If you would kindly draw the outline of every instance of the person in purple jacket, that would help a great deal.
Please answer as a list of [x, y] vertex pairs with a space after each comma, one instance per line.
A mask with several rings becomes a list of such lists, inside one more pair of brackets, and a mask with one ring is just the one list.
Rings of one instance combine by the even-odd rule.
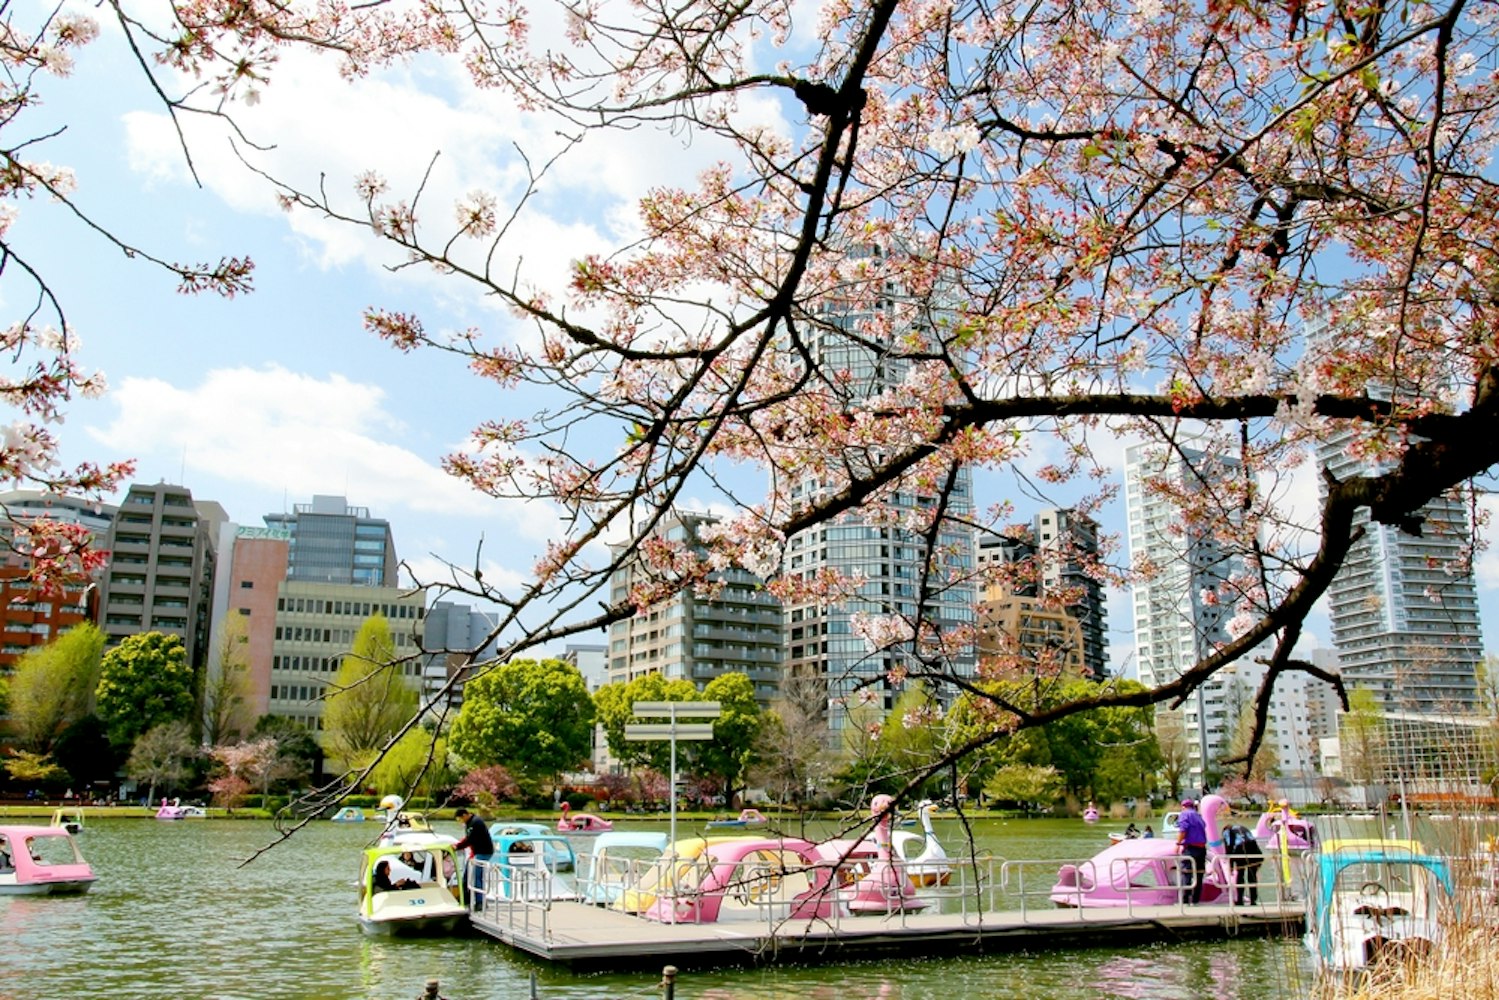
[[1207, 836], [1205, 820], [1197, 810], [1195, 801], [1189, 798], [1181, 801], [1182, 810], [1177, 820], [1178, 840], [1178, 851], [1190, 860], [1183, 865], [1183, 875], [1188, 881], [1183, 885], [1182, 898], [1183, 903], [1200, 904], [1203, 891], [1203, 880], [1206, 870]]

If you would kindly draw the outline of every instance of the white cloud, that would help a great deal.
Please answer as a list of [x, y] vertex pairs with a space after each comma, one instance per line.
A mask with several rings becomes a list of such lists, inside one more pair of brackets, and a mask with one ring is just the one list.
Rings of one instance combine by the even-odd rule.
[[[257, 105], [232, 109], [237, 123], [251, 140], [270, 147], [257, 150], [232, 140], [220, 121], [185, 118], [183, 122], [201, 182], [236, 212], [264, 216], [280, 215], [273, 186], [241, 161], [312, 194], [325, 190], [335, 210], [360, 219], [365, 209], [354, 193], [355, 179], [369, 170], [389, 183], [385, 201], [413, 201], [427, 241], [437, 247], [453, 234], [456, 204], [477, 189], [494, 194], [502, 221], [523, 200], [530, 176], [566, 145], [559, 120], [521, 111], [504, 94], [474, 88], [459, 65], [426, 58], [417, 69], [405, 67], [351, 80], [340, 78], [334, 60], [296, 52], [283, 54]], [[462, 239], [454, 248], [459, 260], [505, 285], [515, 278], [560, 297], [571, 277], [570, 262], [588, 253], [607, 253], [639, 235], [638, 199], [653, 187], [693, 184], [697, 173], [729, 152], [722, 141], [649, 126], [625, 130], [593, 130], [555, 162], [512, 223], [499, 253], [487, 261], [488, 242]], [[285, 218], [302, 255], [315, 266], [327, 270], [360, 261], [390, 281], [389, 267], [404, 262], [401, 253], [354, 224], [329, 219], [312, 210], [294, 208]], [[154, 109], [124, 115], [130, 168], [154, 183], [190, 183], [176, 128], [168, 117]], [[748, 129], [757, 125], [785, 133], [778, 100], [768, 95], [743, 95], [737, 119]], [[482, 291], [468, 282], [420, 268], [400, 270], [397, 281], [420, 283], [448, 297]]]
[[93, 438], [114, 451], [141, 457], [144, 471], [153, 459], [246, 486], [302, 498], [318, 493], [342, 493], [359, 498], [360, 505], [383, 509], [400, 508], [423, 514], [494, 518], [545, 538], [555, 521], [544, 504], [487, 499], [395, 441], [406, 429], [386, 407], [386, 392], [379, 386], [357, 382], [336, 373], [323, 379], [270, 365], [262, 368], [228, 368], [209, 371], [195, 386], [179, 387], [157, 378], [128, 377], [108, 397], [120, 412], [108, 426], [89, 430]]

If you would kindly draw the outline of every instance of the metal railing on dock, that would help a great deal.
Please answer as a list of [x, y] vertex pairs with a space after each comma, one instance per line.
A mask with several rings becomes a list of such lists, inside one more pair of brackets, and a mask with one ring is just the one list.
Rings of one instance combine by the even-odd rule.
[[[755, 869], [748, 866], [735, 879], [722, 884], [708, 877], [715, 864], [712, 860], [612, 858], [602, 865], [585, 864], [586, 855], [579, 859], [577, 875], [560, 880], [557, 873], [478, 862], [471, 877], [482, 878], [483, 891], [469, 894], [473, 917], [499, 932], [543, 941], [550, 937], [553, 905], [563, 901], [590, 904], [648, 921], [672, 924], [723, 923], [760, 925], [770, 937], [789, 919], [809, 919], [835, 933], [846, 927], [904, 926], [920, 915], [938, 914], [969, 926], [992, 922], [997, 914], [1020, 924], [1056, 926], [1057, 911], [1073, 911], [1079, 923], [1105, 905], [1132, 918], [1148, 906], [1156, 917], [1164, 904], [1184, 915], [1198, 909], [1185, 899], [1187, 857], [1116, 858], [1104, 869], [1094, 859], [1012, 861], [992, 856], [948, 859], [946, 877], [929, 885], [930, 868], [895, 860], [886, 862], [897, 877], [882, 897], [872, 892], [861, 897], [865, 910], [855, 913], [847, 905], [869, 868], [833, 861]], [[1228, 914], [1254, 910], [1261, 904], [1280, 910], [1293, 905], [1292, 886], [1282, 881], [1279, 862], [1267, 857], [1254, 884], [1260, 904], [1235, 903], [1235, 886], [1223, 888], [1229, 898], [1209, 905]], [[1208, 865], [1214, 886], [1231, 877], [1226, 863], [1215, 860]], [[1113, 903], [1104, 905], [1088, 897], [1097, 887], [1105, 887]], [[1071, 882], [1059, 876], [1070, 868]]]

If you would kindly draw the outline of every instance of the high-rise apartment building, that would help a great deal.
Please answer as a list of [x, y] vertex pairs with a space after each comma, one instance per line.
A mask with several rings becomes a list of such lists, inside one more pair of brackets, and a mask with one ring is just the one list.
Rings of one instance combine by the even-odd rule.
[[[1475, 583], [1471, 563], [1472, 532], [1464, 502], [1444, 495], [1431, 500], [1416, 513], [1421, 533], [1413, 534], [1393, 526], [1372, 522], [1367, 507], [1355, 511], [1353, 529], [1361, 533], [1328, 590], [1333, 637], [1345, 682], [1372, 691], [1383, 710], [1439, 714], [1470, 711], [1476, 703], [1476, 673], [1484, 655]], [[1356, 453], [1354, 427], [1339, 427], [1318, 442], [1317, 463], [1337, 481], [1386, 471], [1379, 462]], [[1322, 322], [1313, 322], [1307, 332], [1309, 351], [1324, 352], [1334, 344]], [[1369, 395], [1389, 400], [1402, 390], [1371, 384]], [[1327, 479], [1318, 476], [1324, 498]]]
[[87, 500], [21, 489], [0, 494], [0, 634], [0, 670], [10, 670], [18, 658], [34, 647], [44, 645], [78, 623], [95, 620], [99, 602], [97, 585], [104, 572], [63, 581], [62, 593], [41, 593], [29, 580], [30, 562], [26, 523], [38, 518], [83, 526], [98, 547], [106, 546], [116, 507]]
[[195, 502], [187, 487], [162, 483], [131, 485], [119, 507], [107, 544], [113, 554], [101, 588], [102, 626], [109, 647], [137, 633], [156, 631], [181, 636], [190, 664], [201, 670], [207, 660], [215, 562], [215, 543], [220, 525], [228, 516], [216, 502]]
[[[1222, 547], [1205, 527], [1190, 525], [1160, 485], [1177, 492], [1196, 490], [1235, 472], [1239, 463], [1231, 456], [1184, 447], [1168, 451], [1157, 445], [1134, 445], [1126, 451], [1126, 506], [1130, 555], [1136, 565], [1148, 559], [1158, 570], [1153, 577], [1133, 585], [1133, 606], [1139, 679], [1149, 687], [1172, 681], [1230, 639], [1225, 626], [1233, 607], [1213, 602], [1209, 596], [1242, 571], [1242, 561]], [[1221, 673], [1197, 689], [1195, 697], [1183, 706], [1182, 714], [1192, 760], [1191, 779], [1200, 785], [1209, 771], [1214, 770], [1219, 748], [1237, 720], [1228, 719], [1225, 704], [1234, 687], [1231, 677]]]
[[1101, 679], [1107, 674], [1106, 607], [1102, 585], [1086, 571], [1086, 564], [1098, 552], [1098, 526], [1093, 520], [1066, 509], [1050, 508], [1037, 513], [1029, 527], [1001, 534], [983, 533], [977, 538], [976, 557], [981, 572], [989, 564], [1015, 564], [1027, 560], [1033, 569], [1020, 579], [1005, 582], [987, 581], [980, 596], [980, 654], [1003, 652], [1024, 661], [1054, 663], [1071, 672]]
[[287, 579], [295, 581], [397, 587], [397, 561], [389, 521], [370, 516], [368, 508], [350, 506], [342, 496], [314, 495], [311, 503], [293, 505], [293, 513], [269, 514], [263, 518], [267, 527], [286, 531], [290, 540]]
[[[938, 495], [913, 485], [788, 538], [783, 573], [812, 579], [825, 572], [866, 580], [854, 598], [837, 603], [800, 602], [786, 604], [787, 676], [818, 678], [827, 684], [830, 730], [841, 730], [849, 724], [848, 712], [861, 703], [889, 711], [901, 688], [888, 679], [904, 669], [921, 667], [913, 642], [875, 648], [853, 628], [857, 616], [898, 617], [945, 635], [972, 633], [976, 615], [974, 538], [969, 524], [973, 508], [972, 472], [962, 466], [947, 489], [944, 518], [930, 547], [924, 534], [910, 527], [938, 508]], [[906, 332], [881, 319], [898, 312], [906, 296], [898, 282], [880, 280], [880, 252], [871, 246], [864, 255], [879, 297], [858, 306], [830, 300], [818, 318], [820, 322], [801, 333], [818, 370], [836, 375], [840, 388], [856, 401], [899, 390], [912, 364], [895, 345]], [[944, 673], [970, 678], [977, 672], [974, 645], [970, 642], [937, 665]], [[837, 491], [839, 485], [810, 476], [791, 487], [791, 502]], [[866, 455], [849, 448], [838, 459], [853, 471], [882, 460], [877, 445]]]
[[[1472, 710], [1476, 699], [1476, 673], [1484, 657], [1475, 584], [1468, 552], [1472, 537], [1465, 506], [1456, 498], [1438, 497], [1420, 508], [1421, 535], [1411, 535], [1395, 527], [1371, 522], [1367, 507], [1355, 512], [1354, 529], [1362, 531], [1328, 590], [1333, 637], [1346, 683], [1373, 691], [1383, 710], [1440, 714]], [[1348, 456], [1349, 435], [1335, 435], [1318, 448], [1318, 459], [1337, 480], [1369, 471], [1369, 465]]]
[[[674, 595], [611, 626], [609, 648], [609, 682], [625, 682], [654, 671], [669, 679], [686, 678], [700, 689], [720, 675], [736, 671], [749, 676], [761, 706], [768, 706], [778, 693], [783, 653], [782, 623], [779, 605], [758, 577], [736, 566], [713, 574], [716, 594], [704, 597], [691, 587], [680, 589]], [[717, 520], [707, 514], [681, 513], [666, 518], [659, 530], [668, 541], [694, 543], [701, 528]], [[627, 600], [632, 586], [648, 571], [638, 558], [618, 567], [611, 582], [611, 599], [616, 602]]]

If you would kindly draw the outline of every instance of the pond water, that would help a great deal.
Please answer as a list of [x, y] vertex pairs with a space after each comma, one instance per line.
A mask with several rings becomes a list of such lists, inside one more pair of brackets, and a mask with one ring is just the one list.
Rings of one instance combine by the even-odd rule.
[[[78, 840], [100, 878], [91, 893], [75, 898], [0, 897], [0, 911], [13, 939], [0, 947], [0, 1000], [82, 997], [253, 1000], [264, 998], [416, 998], [429, 978], [439, 979], [448, 1000], [507, 1000], [531, 996], [533, 975], [537, 997], [591, 1000], [659, 996], [650, 972], [577, 975], [523, 958], [485, 937], [395, 941], [366, 938], [353, 918], [359, 849], [378, 832], [377, 824], [314, 823], [246, 866], [240, 862], [277, 838], [268, 821], [90, 820]], [[1298, 939], [1254, 939], [1122, 949], [1075, 949], [923, 960], [921, 954], [898, 960], [682, 973], [676, 995], [684, 1000], [822, 1000], [1041, 997], [1063, 1000], [1103, 997], [1195, 998], [1209, 996], [1250, 1000], [1306, 996], [1311, 981]], [[978, 850], [1011, 859], [1082, 859], [1106, 844], [1107, 822], [1091, 828], [1078, 820], [978, 821], [972, 826]], [[965, 838], [956, 820], [938, 820], [937, 831], [951, 854]], [[697, 831], [679, 823], [680, 836]]]

